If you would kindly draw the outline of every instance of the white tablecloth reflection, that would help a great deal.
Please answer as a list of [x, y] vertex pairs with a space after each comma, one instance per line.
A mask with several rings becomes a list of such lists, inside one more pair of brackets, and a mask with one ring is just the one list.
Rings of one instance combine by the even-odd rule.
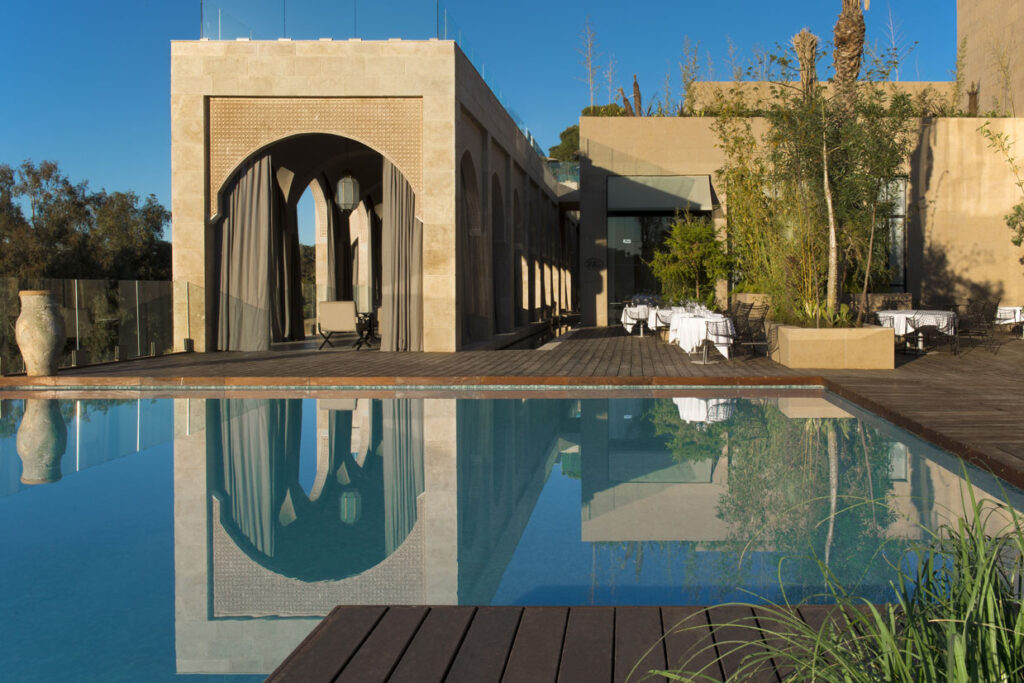
[[684, 351], [691, 353], [698, 348], [708, 338], [707, 325], [708, 320], [726, 321], [729, 333], [716, 335], [710, 340], [725, 358], [729, 358], [729, 348], [732, 340], [735, 335], [735, 328], [732, 320], [722, 314], [708, 313], [694, 315], [687, 313], [675, 312], [672, 317], [669, 330], [669, 342], [677, 342]]
[[680, 419], [688, 423], [704, 423], [708, 424], [723, 421], [732, 417], [734, 406], [732, 399], [724, 398], [715, 398], [707, 399], [695, 397], [677, 397], [672, 399], [677, 407]]

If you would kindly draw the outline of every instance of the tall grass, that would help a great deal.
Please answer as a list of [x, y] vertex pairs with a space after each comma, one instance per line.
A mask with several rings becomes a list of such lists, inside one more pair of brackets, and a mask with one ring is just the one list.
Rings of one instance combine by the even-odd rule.
[[[965, 514], [927, 534], [925, 540], [911, 547], [895, 571], [893, 603], [879, 606], [847, 592], [824, 563], [819, 563], [828, 593], [836, 605], [819, 629], [806, 624], [791, 605], [760, 606], [757, 618], [745, 618], [727, 624], [732, 638], [715, 646], [709, 640], [676, 670], [651, 672], [682, 681], [715, 680], [693, 663], [721, 657], [726, 650], [742, 654], [742, 662], [728, 680], [747, 680], [774, 664], [786, 681], [912, 681], [917, 682], [1024, 681], [1024, 521], [1012, 506], [992, 500], [978, 500], [968, 480], [961, 496]], [[707, 625], [682, 623], [676, 630], [707, 629]]]

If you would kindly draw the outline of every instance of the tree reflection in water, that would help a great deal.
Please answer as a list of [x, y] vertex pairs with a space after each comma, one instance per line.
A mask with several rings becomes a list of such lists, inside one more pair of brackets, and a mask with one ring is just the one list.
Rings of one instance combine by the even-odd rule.
[[696, 463], [721, 456], [727, 459], [728, 484], [718, 502], [717, 517], [728, 524], [728, 538], [706, 544], [707, 549], [721, 551], [720, 569], [734, 577], [723, 585], [749, 585], [757, 554], [769, 552], [779, 565], [778, 581], [790, 599], [798, 600], [823, 590], [822, 564], [844, 584], [869, 596], [886, 597], [890, 563], [898, 563], [906, 544], [887, 533], [897, 516], [889, 503], [894, 491], [890, 472], [893, 441], [857, 418], [792, 418], [785, 415], [774, 400], [736, 399], [731, 418], [710, 424], [683, 422], [671, 400], [657, 400], [648, 415], [656, 433], [663, 436], [676, 461]]

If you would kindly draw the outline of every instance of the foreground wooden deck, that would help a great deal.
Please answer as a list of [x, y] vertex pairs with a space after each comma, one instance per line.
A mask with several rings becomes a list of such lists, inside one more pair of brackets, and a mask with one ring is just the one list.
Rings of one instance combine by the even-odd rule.
[[[696, 607], [401, 607], [340, 606], [335, 608], [268, 679], [273, 682], [415, 682], [532, 683], [546, 681], [591, 683], [668, 680], [648, 673], [685, 664], [689, 671], [700, 671], [704, 680], [724, 681], [736, 675], [742, 657], [761, 641], [751, 641], [761, 612], [744, 606]], [[795, 612], [803, 621], [818, 630], [828, 617], [831, 606], [804, 606]], [[748, 681], [778, 681], [782, 679], [774, 665], [755, 672], [745, 672], [742, 678]]]

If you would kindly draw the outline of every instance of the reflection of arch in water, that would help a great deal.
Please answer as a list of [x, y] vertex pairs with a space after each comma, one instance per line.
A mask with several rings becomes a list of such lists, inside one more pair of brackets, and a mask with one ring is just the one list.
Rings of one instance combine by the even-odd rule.
[[422, 401], [391, 400], [374, 403], [373, 436], [369, 452], [357, 459], [351, 451], [352, 411], [331, 411], [327, 474], [310, 499], [299, 485], [299, 434], [301, 427], [301, 399], [227, 399], [208, 401], [208, 424], [220, 426], [207, 431], [207, 450], [214, 474], [214, 492], [221, 500], [220, 524], [249, 557], [272, 572], [306, 581], [335, 580], [359, 574], [383, 561], [405, 540], [416, 521], [416, 498], [422, 490]]

